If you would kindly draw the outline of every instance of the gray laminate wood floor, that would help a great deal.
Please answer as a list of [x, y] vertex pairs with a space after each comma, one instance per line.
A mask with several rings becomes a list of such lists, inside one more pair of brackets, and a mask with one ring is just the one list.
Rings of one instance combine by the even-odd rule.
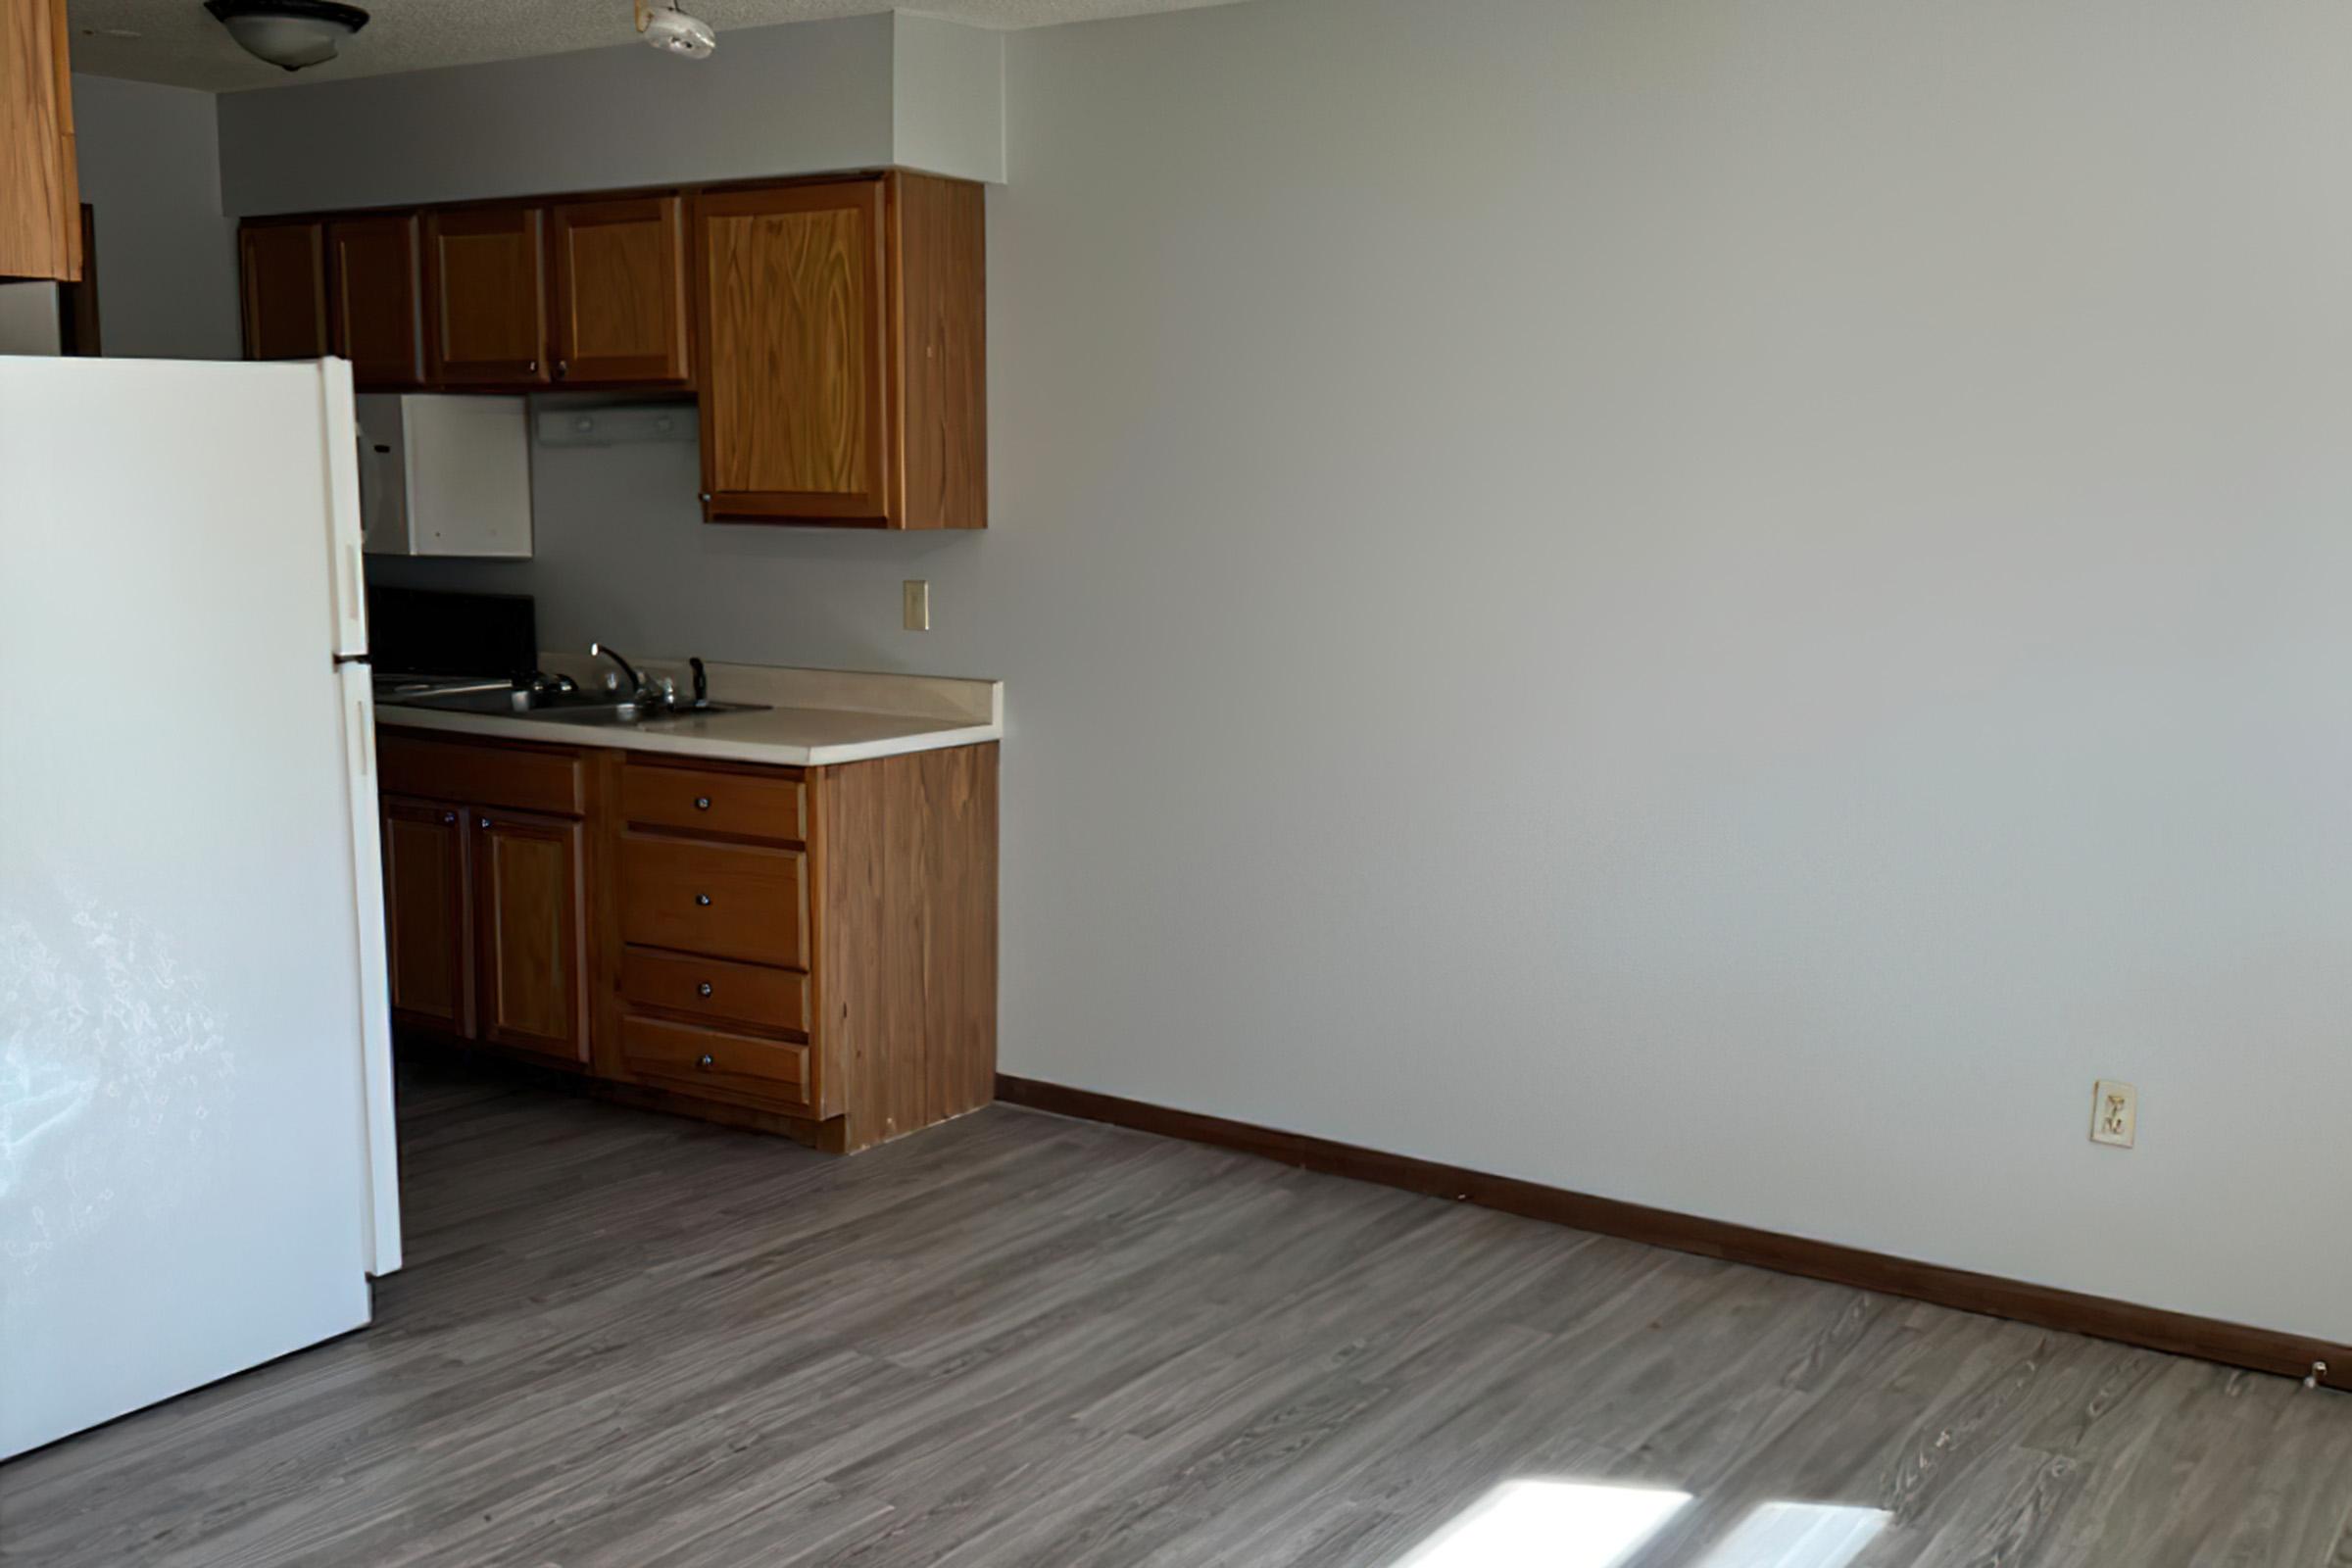
[[[1579, 1488], [1602, 1482], [1690, 1494], [1632, 1563], [1803, 1568], [1897, 1564], [2352, 1564], [2352, 1396], [1672, 1253], [1157, 1139], [1000, 1106], [845, 1162], [776, 1142], [432, 1068], [404, 1074], [409, 1269], [379, 1286], [375, 1327], [0, 1467], [0, 1560], [61, 1568], [99, 1564], [664, 1565], [1397, 1564], [1486, 1497], [1468, 1531], [1507, 1528], [1523, 1507], [1544, 1552], [1517, 1558], [1473, 1533], [1421, 1568], [1587, 1563], [1565, 1546], [1623, 1497]], [[1773, 1510], [1788, 1502], [1847, 1506], [1838, 1516]]]

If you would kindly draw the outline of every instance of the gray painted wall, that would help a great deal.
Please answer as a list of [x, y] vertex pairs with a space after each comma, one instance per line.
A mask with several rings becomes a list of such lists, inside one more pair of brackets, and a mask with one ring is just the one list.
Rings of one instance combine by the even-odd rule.
[[1004, 78], [1004, 34], [909, 13], [893, 13], [894, 74], [893, 79], [894, 161], [900, 165], [962, 178], [1000, 182], [1005, 178]]
[[892, 147], [892, 24], [887, 14], [730, 31], [710, 59], [687, 63], [633, 46], [221, 95], [220, 124], [227, 210], [238, 215], [423, 202], [838, 170], [888, 164]]
[[412, 203], [839, 171], [898, 164], [974, 178], [1003, 177], [1001, 35], [933, 20], [883, 14], [725, 31], [713, 57], [690, 64], [633, 46], [222, 95], [219, 137], [227, 210], [238, 215]]
[[[1962, 6], [1267, 0], [1259, 4], [1021, 33], [1006, 40], [1010, 185], [990, 192], [994, 530], [953, 541], [700, 526], [688, 448], [543, 455], [537, 561], [522, 568], [407, 566], [409, 578], [537, 590], [550, 637], [716, 658], [996, 674], [1008, 683], [1003, 1026], [1005, 1069], [1860, 1246], [2296, 1331], [2352, 1334], [2352, 1259], [2307, 1218], [2342, 1191], [2352, 800], [2352, 209], [2338, 199], [2352, 13], [2330, 0], [2004, 0]], [[2094, 1077], [2139, 1084], [2141, 1147], [2118, 1153], [2085, 1141]], [[937, 632], [896, 629], [901, 577], [934, 581]]]
[[96, 227], [102, 350], [110, 356], [157, 358], [233, 358], [241, 354], [233, 224], [222, 217], [214, 96], [189, 89], [77, 74], [73, 79], [81, 196], [93, 209]]

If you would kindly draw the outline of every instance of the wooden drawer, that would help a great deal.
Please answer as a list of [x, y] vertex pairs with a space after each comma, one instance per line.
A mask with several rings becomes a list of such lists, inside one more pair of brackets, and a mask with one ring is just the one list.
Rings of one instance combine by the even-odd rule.
[[743, 772], [663, 765], [631, 760], [623, 768], [622, 795], [624, 819], [633, 824], [691, 832], [801, 843], [806, 841], [806, 787], [798, 773], [782, 770]]
[[804, 852], [717, 844], [625, 833], [620, 838], [620, 928], [625, 944], [807, 969], [806, 858]]
[[619, 994], [630, 1003], [720, 1020], [796, 1032], [805, 1036], [808, 1030], [808, 976], [800, 972], [627, 947], [621, 956]]
[[809, 1046], [756, 1038], [694, 1025], [624, 1014], [619, 1027], [622, 1061], [632, 1075], [687, 1091], [798, 1111], [809, 1110], [816, 1103]]
[[584, 808], [583, 766], [577, 753], [536, 747], [423, 739], [413, 733], [386, 729], [378, 735], [379, 790], [383, 793], [567, 816], [580, 816]]

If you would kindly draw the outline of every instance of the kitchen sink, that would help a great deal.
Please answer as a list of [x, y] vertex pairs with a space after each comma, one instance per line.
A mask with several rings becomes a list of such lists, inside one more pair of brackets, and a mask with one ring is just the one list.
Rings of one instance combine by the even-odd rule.
[[617, 725], [723, 713], [766, 710], [766, 705], [714, 702], [667, 704], [662, 702], [639, 703], [612, 691], [544, 689], [525, 690], [499, 689], [386, 696], [382, 701], [388, 705], [479, 714], [527, 716], [587, 725]]
[[574, 706], [562, 710], [546, 712], [544, 716], [557, 721], [588, 725], [631, 724], [733, 712], [767, 711], [767, 705], [736, 704], [707, 701], [701, 704], [662, 704], [610, 703], [600, 707]]
[[583, 689], [566, 691], [550, 688], [533, 690], [500, 689], [387, 697], [385, 701], [395, 705], [481, 714], [551, 714], [627, 710], [633, 712], [636, 705], [616, 693]]

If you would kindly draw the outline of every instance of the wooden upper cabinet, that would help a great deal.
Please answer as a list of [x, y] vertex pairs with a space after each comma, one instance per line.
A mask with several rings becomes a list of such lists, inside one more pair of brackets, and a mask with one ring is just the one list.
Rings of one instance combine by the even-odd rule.
[[0, 4], [0, 277], [77, 281], [81, 274], [81, 233], [66, 0], [7, 0]]
[[897, 291], [893, 318], [901, 330], [892, 352], [899, 376], [899, 523], [907, 527], [979, 528], [987, 522], [984, 186], [973, 182], [906, 173], [894, 174], [891, 237], [899, 261], [892, 273]]
[[353, 362], [354, 381], [366, 388], [411, 389], [423, 383], [420, 324], [417, 221], [412, 215], [334, 220], [325, 224], [330, 285], [330, 349]]
[[540, 385], [549, 380], [543, 209], [536, 206], [472, 208], [427, 213], [422, 223], [427, 380], [438, 385]]
[[717, 516], [882, 523], [889, 521], [890, 448], [883, 232], [885, 196], [880, 178], [702, 195], [697, 201], [703, 451], [708, 513]]
[[329, 353], [324, 225], [316, 221], [248, 223], [240, 229], [242, 318], [246, 357], [252, 360], [318, 359]]
[[895, 172], [869, 178], [702, 194], [696, 204], [698, 341], [706, 517], [925, 528], [986, 525], [984, 300], [980, 186]]
[[690, 377], [683, 199], [673, 196], [559, 203], [550, 210], [549, 223], [554, 314], [550, 346], [555, 380], [565, 385], [684, 384]]

